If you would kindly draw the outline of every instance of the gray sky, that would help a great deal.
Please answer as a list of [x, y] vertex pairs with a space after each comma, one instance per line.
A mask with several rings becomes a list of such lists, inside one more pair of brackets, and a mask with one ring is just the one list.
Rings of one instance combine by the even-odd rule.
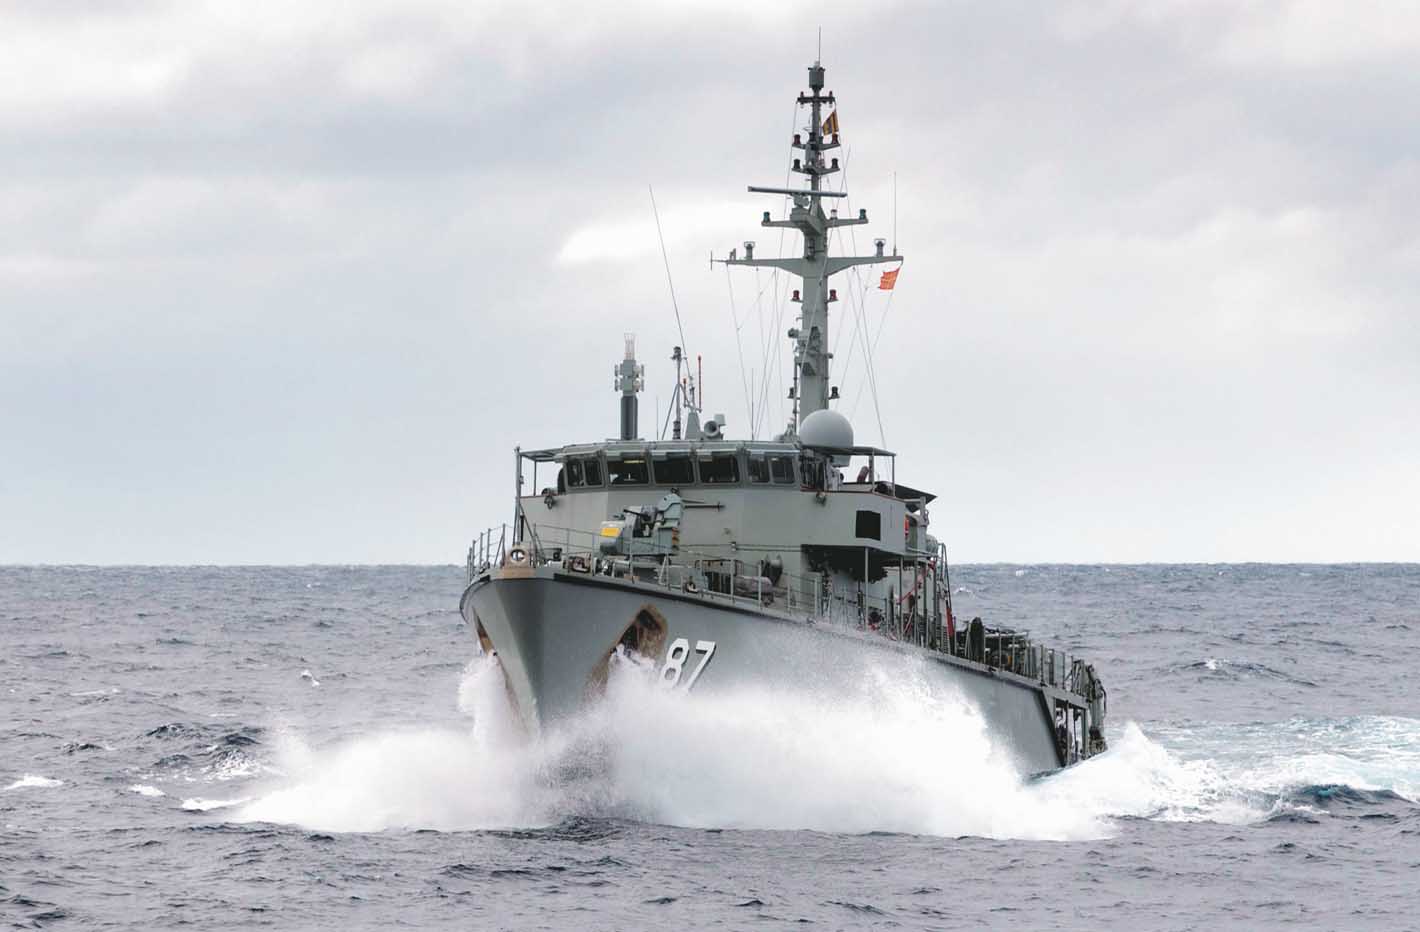
[[[829, 87], [838, 93], [851, 204], [874, 218], [857, 243], [892, 234], [892, 174], [897, 173], [897, 241], [907, 260], [894, 297], [840, 278], [836, 378], [860, 439], [900, 451], [899, 479], [940, 492], [933, 525], [957, 561], [1420, 560], [1420, 75], [1420, 9], [1411, 3], [1315, 2], [856, 3], [494, 4], [430, 0], [384, 4], [5, 0], [0, 26], [0, 562], [461, 562], [470, 536], [510, 514], [511, 449], [611, 436], [618, 421], [610, 375], [625, 330], [637, 333], [649, 380], [642, 411], [668, 399], [675, 328], [646, 188], [655, 185], [690, 351], [706, 356], [706, 401], [742, 437], [749, 423], [727, 277], [705, 260], [751, 238], [770, 256], [780, 245], [757, 221], [776, 201], [745, 194], [745, 183], [783, 184], [795, 106], [821, 23]], [[746, 369], [771, 386], [760, 435], [782, 426], [787, 319], [767, 277], [739, 270], [732, 284]], [[858, 299], [874, 334], [881, 433], [854, 329]]]

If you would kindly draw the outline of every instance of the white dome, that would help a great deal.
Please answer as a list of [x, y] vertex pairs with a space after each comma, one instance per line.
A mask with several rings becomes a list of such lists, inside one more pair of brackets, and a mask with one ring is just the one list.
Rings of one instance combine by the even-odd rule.
[[850, 422], [845, 416], [834, 410], [825, 408], [813, 412], [804, 419], [799, 428], [799, 439], [805, 447], [840, 448], [848, 448], [854, 446], [854, 433]]

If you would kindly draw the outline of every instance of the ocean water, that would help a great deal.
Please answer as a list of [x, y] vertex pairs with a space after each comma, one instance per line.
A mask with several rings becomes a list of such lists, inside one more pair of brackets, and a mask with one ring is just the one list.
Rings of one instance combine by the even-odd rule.
[[785, 682], [722, 697], [679, 697], [653, 690], [632, 663], [615, 669], [605, 705], [547, 740], [530, 745], [511, 723], [502, 683], [455, 612], [463, 573], [455, 567], [157, 568], [0, 568], [0, 924], [19, 928], [544, 929], [708, 928], [1083, 929], [1420, 929], [1420, 566], [963, 566], [952, 571], [959, 614], [1019, 626], [1095, 661], [1110, 691], [1109, 753], [1051, 777], [1017, 776], [969, 706], [934, 694], [911, 664], [876, 671], [856, 689], [818, 696]]

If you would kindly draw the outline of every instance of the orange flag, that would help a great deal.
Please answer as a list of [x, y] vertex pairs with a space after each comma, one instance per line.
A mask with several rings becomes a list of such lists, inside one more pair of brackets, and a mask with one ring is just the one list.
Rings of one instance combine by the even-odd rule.
[[893, 290], [898, 276], [900, 272], [900, 268], [882, 273], [879, 290]]

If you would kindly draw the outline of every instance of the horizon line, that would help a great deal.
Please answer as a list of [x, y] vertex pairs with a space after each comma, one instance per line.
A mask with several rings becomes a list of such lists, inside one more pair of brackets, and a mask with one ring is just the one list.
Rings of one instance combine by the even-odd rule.
[[[268, 563], [242, 562], [219, 563], [213, 562], [177, 563], [118, 562], [112, 563], [0, 562], [0, 569], [190, 569], [215, 568], [219, 569], [388, 568], [465, 568], [461, 563], [375, 562], [314, 562]], [[952, 566], [1068, 567], [1072, 566], [1133, 567], [1194, 566], [1420, 566], [1420, 560], [1291, 560], [1279, 561], [1257, 560], [1119, 561], [1113, 560], [1091, 561], [1032, 561], [987, 560], [948, 563]]]

